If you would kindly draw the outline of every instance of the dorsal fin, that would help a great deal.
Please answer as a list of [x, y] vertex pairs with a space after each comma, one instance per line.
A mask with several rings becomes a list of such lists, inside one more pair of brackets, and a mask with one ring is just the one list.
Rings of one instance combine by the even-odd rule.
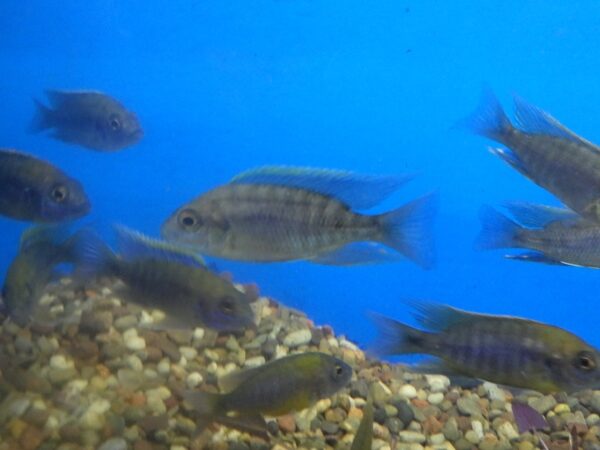
[[117, 238], [119, 251], [120, 255], [126, 259], [133, 258], [153, 258], [162, 259], [179, 262], [191, 266], [205, 268], [206, 264], [203, 258], [191, 249], [147, 236], [139, 232], [122, 225], [114, 225]]
[[527, 202], [507, 202], [504, 206], [517, 221], [524, 226], [534, 228], [543, 228], [553, 222], [575, 221], [580, 220], [580, 216], [568, 208], [535, 204]]
[[364, 175], [348, 171], [324, 169], [308, 167], [282, 166], [264, 166], [243, 172], [232, 179], [230, 183], [239, 184], [268, 184], [285, 186], [310, 190], [325, 195], [331, 196], [356, 209], [365, 209], [373, 207], [389, 196], [415, 176], [411, 175], [390, 176]]
[[537, 134], [544, 134], [563, 138], [589, 147], [595, 151], [600, 153], [600, 147], [585, 139], [575, 133], [566, 127], [551, 115], [539, 108], [531, 104], [516, 95], [514, 98], [515, 114], [518, 126], [525, 132]]

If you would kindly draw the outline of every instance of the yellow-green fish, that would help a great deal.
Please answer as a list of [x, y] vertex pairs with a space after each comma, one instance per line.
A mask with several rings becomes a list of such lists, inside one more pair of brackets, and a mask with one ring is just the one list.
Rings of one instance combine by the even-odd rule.
[[51, 106], [47, 107], [36, 99], [37, 113], [30, 127], [32, 131], [37, 132], [52, 129], [54, 138], [65, 142], [80, 145], [97, 151], [115, 151], [136, 144], [143, 136], [143, 130], [136, 115], [127, 109], [120, 102], [106, 94], [94, 91], [71, 91], [47, 90], [46, 94]]
[[517, 221], [512, 220], [489, 206], [481, 210], [482, 230], [476, 245], [481, 249], [520, 248], [532, 250], [524, 253], [505, 255], [509, 259], [550, 264], [600, 268], [600, 224], [586, 220], [578, 216], [570, 210], [536, 205], [522, 204], [518, 205], [508, 205], [507, 209], [514, 216]]
[[600, 388], [600, 355], [598, 351], [578, 337], [558, 327], [516, 317], [476, 314], [443, 305], [424, 303], [415, 303], [417, 320], [427, 329], [422, 331], [382, 316], [373, 316], [382, 333], [382, 339], [375, 347], [381, 354], [428, 354], [439, 358], [438, 364], [422, 367], [423, 371], [476, 378], [518, 388], [532, 389], [545, 393]]
[[305, 260], [326, 264], [346, 265], [387, 261], [406, 257], [424, 267], [431, 267], [433, 260], [433, 247], [430, 226], [434, 208], [433, 196], [428, 196], [418, 199], [390, 212], [374, 215], [364, 215], [353, 210], [372, 207], [390, 194], [406, 181], [407, 177], [383, 177], [359, 175], [351, 172], [310, 168], [269, 166], [244, 172], [225, 185], [212, 190], [181, 207], [163, 224], [161, 232], [166, 240], [193, 246], [204, 254], [225, 258], [246, 261], [267, 262]]
[[119, 245], [119, 252], [115, 253], [96, 235], [90, 231], [80, 233], [78, 265], [81, 272], [85, 274], [97, 274], [117, 277], [124, 282], [128, 300], [143, 307], [160, 309], [165, 312], [167, 318], [159, 325], [167, 328], [194, 327], [200, 324], [222, 331], [235, 331], [254, 326], [254, 316], [249, 303], [249, 297], [235, 288], [233, 284], [209, 270], [197, 256], [185, 249], [149, 238], [123, 227], [116, 228]]
[[14, 219], [38, 222], [58, 222], [75, 219], [86, 215], [90, 209], [90, 203], [81, 184], [51, 164], [35, 157], [15, 150], [5, 149], [0, 149], [0, 214]]
[[372, 400], [370, 395], [369, 398], [363, 410], [363, 416], [351, 446], [351, 450], [371, 450], [373, 437], [373, 414], [374, 416]]
[[514, 168], [537, 184], [555, 195], [567, 206], [582, 216], [600, 223], [600, 147], [577, 135], [560, 123], [549, 114], [519, 98], [514, 98], [517, 127], [513, 125], [493, 93], [489, 89], [484, 92], [480, 105], [473, 115], [461, 123], [474, 132], [501, 143], [510, 149], [491, 149], [494, 153]]
[[[194, 408], [200, 417], [200, 422], [207, 423], [214, 421], [229, 424], [235, 422], [242, 423], [264, 424], [263, 415], [277, 416], [307, 408], [318, 400], [332, 395], [347, 385], [353, 375], [351, 367], [339, 359], [327, 354], [315, 352], [290, 355], [270, 362], [264, 365], [232, 374], [219, 381], [225, 393], [221, 394], [187, 391], [184, 397]], [[262, 428], [257, 424], [258, 431]]]
[[53, 226], [39, 226], [26, 230], [22, 236], [19, 252], [10, 265], [7, 272], [2, 290], [2, 295], [5, 308], [10, 318], [22, 326], [31, 320], [33, 311], [45, 287], [52, 277], [55, 267], [62, 263], [72, 263], [74, 256], [74, 240], [68, 236], [66, 229]]

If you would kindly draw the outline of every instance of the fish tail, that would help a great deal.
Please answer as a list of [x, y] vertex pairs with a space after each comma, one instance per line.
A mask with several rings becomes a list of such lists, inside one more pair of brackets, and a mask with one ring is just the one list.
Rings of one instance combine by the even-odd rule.
[[369, 313], [371, 319], [377, 326], [380, 336], [372, 347], [374, 352], [379, 355], [408, 354], [423, 354], [430, 353], [434, 347], [435, 334], [419, 330], [410, 326], [376, 313]]
[[53, 111], [42, 103], [36, 99], [34, 99], [36, 110], [34, 117], [29, 126], [29, 132], [33, 133], [37, 133], [53, 127], [54, 126], [53, 119]]
[[475, 243], [475, 248], [481, 250], [517, 247], [521, 247], [520, 242], [520, 234], [523, 229], [520, 225], [489, 206], [486, 206], [481, 209], [480, 215], [480, 219], [482, 223], [482, 229]]
[[504, 142], [506, 135], [514, 128], [509, 119], [504, 111], [499, 101], [490, 88], [486, 87], [483, 91], [478, 105], [474, 112], [467, 117], [459, 121], [455, 126], [457, 128], [464, 128], [474, 133], [491, 139], [500, 142]]
[[80, 274], [86, 276], [92, 276], [102, 274], [109, 274], [113, 273], [114, 266], [118, 259], [114, 252], [110, 248], [96, 233], [88, 229], [85, 229], [78, 232], [75, 236], [73, 242], [73, 250], [75, 257], [77, 269]]
[[379, 216], [381, 237], [377, 240], [388, 246], [393, 248], [423, 268], [431, 268], [434, 263], [434, 248], [432, 228], [433, 219], [437, 204], [437, 194], [428, 194], [397, 209]]

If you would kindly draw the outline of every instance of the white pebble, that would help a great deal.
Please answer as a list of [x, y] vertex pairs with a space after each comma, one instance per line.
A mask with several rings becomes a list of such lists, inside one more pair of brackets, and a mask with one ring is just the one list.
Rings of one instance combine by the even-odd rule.
[[167, 387], [163, 386], [159, 386], [159, 387], [147, 390], [145, 395], [149, 398], [154, 397], [164, 400], [168, 399], [171, 395], [171, 392]]
[[286, 347], [293, 348], [309, 343], [312, 337], [311, 331], [308, 329], [300, 329], [302, 330], [297, 330], [290, 333], [284, 338], [283, 343]]
[[504, 390], [500, 388], [497, 384], [488, 382], [484, 382], [483, 387], [487, 393], [490, 400], [497, 400], [506, 401], [506, 394]]
[[54, 430], [57, 430], [61, 424], [58, 418], [53, 415], [49, 415], [47, 419], [45, 425], [44, 423], [44, 428], [45, 430], [50, 432]]
[[125, 331], [124, 331], [122, 336], [124, 340], [130, 339], [138, 336], [137, 330], [134, 328], [130, 328]]
[[186, 358], [187, 361], [190, 361], [194, 359], [197, 355], [197, 351], [195, 348], [187, 346], [183, 346], [179, 348], [179, 350], [182, 356]]
[[438, 446], [443, 444], [446, 439], [443, 433], [438, 433], [436, 434], [430, 435], [428, 438], [429, 443], [432, 445]]
[[193, 372], [188, 375], [188, 376], [186, 380], [186, 383], [188, 387], [192, 389], [196, 387], [202, 383], [203, 382], [203, 378], [201, 374], [197, 372]]
[[51, 357], [50, 362], [50, 367], [54, 369], [64, 370], [65, 369], [70, 369], [74, 367], [74, 365], [73, 361], [67, 359], [64, 355], [60, 354]]
[[154, 317], [145, 310], [142, 310], [141, 313], [139, 321], [140, 326], [146, 326], [151, 325], [155, 323]]
[[450, 385], [450, 381], [448, 377], [443, 375], [431, 375], [427, 374], [429, 375], [425, 375], [426, 380], [429, 386], [431, 392], [441, 392], [446, 391], [449, 385]]
[[198, 327], [194, 329], [193, 334], [193, 340], [199, 341], [203, 339], [205, 334], [205, 330], [202, 328]]
[[157, 370], [159, 374], [163, 375], [167, 375], [169, 374], [171, 369], [171, 365], [169, 359], [165, 356], [157, 365]]
[[417, 395], [417, 391], [415, 387], [409, 384], [404, 384], [399, 390], [399, 394], [404, 397], [410, 399], [415, 398]]
[[506, 422], [502, 424], [497, 428], [497, 430], [498, 434], [502, 436], [503, 436], [509, 440], [515, 439], [519, 437], [519, 435], [510, 422]]
[[437, 405], [441, 403], [444, 399], [444, 394], [441, 392], [436, 392], [428, 395], [427, 399], [429, 403], [433, 405]]
[[128, 365], [132, 370], [141, 372], [143, 369], [143, 364], [141, 360], [138, 356], [134, 355], [129, 355], [126, 360]]
[[144, 338], [138, 336], [136, 329], [132, 328], [127, 330], [123, 334], [123, 338], [126, 346], [129, 350], [136, 351], [143, 350], [146, 346]]
[[77, 395], [81, 393], [87, 387], [89, 383], [88, 380], [82, 379], [75, 379], [68, 382], [64, 389], [64, 391], [68, 393], [68, 395]]
[[473, 430], [477, 436], [479, 440], [482, 440], [484, 437], [483, 424], [479, 421], [475, 420], [471, 422], [472, 431]]
[[249, 358], [245, 361], [244, 366], [245, 367], [251, 368], [260, 366], [264, 364], [265, 364], [266, 360], [265, 360], [264, 356], [260, 355], [261, 356], [257, 356], [250, 358]]
[[163, 321], [166, 317], [166, 315], [163, 311], [155, 309], [151, 311], [151, 315], [155, 323]]

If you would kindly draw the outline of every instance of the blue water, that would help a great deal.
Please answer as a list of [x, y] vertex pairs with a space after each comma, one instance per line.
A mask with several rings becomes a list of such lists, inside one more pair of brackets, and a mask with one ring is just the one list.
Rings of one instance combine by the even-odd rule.
[[[300, 0], [185, 2], [90, 0], [39, 1], [3, 0], [0, 4], [0, 94], [1, 98], [0, 145], [29, 151], [56, 164], [83, 182], [94, 206], [87, 222], [119, 222], [156, 236], [163, 220], [178, 206], [248, 168], [265, 164], [310, 165], [386, 174], [419, 172], [419, 177], [375, 211], [386, 210], [437, 188], [441, 206], [436, 222], [437, 266], [427, 272], [408, 262], [347, 268], [321, 266], [308, 263], [246, 264], [217, 260], [217, 266], [244, 282], [256, 281], [264, 293], [305, 311], [318, 323], [327, 323], [364, 345], [376, 334], [364, 311], [373, 310], [405, 320], [412, 320], [402, 298], [431, 299], [476, 311], [520, 315], [563, 326], [600, 347], [597, 311], [600, 275], [594, 270], [504, 261], [501, 252], [478, 253], [471, 248], [479, 229], [478, 212], [482, 204], [518, 200], [557, 204], [557, 200], [487, 152], [487, 140], [452, 129], [452, 125], [475, 107], [483, 85], [489, 83], [507, 107], [514, 92], [545, 109], [584, 137], [599, 143], [600, 93], [600, 3], [592, 1], [571, 2], [523, 1], [484, 2], [384, 1], [377, 2]], [[42, 98], [45, 88], [94, 89], [110, 93], [138, 113], [146, 133], [138, 146], [110, 154], [94, 152], [25, 132], [34, 110], [32, 97]], [[0, 273], [4, 273], [16, 251], [20, 234], [27, 225], [0, 217]]]

